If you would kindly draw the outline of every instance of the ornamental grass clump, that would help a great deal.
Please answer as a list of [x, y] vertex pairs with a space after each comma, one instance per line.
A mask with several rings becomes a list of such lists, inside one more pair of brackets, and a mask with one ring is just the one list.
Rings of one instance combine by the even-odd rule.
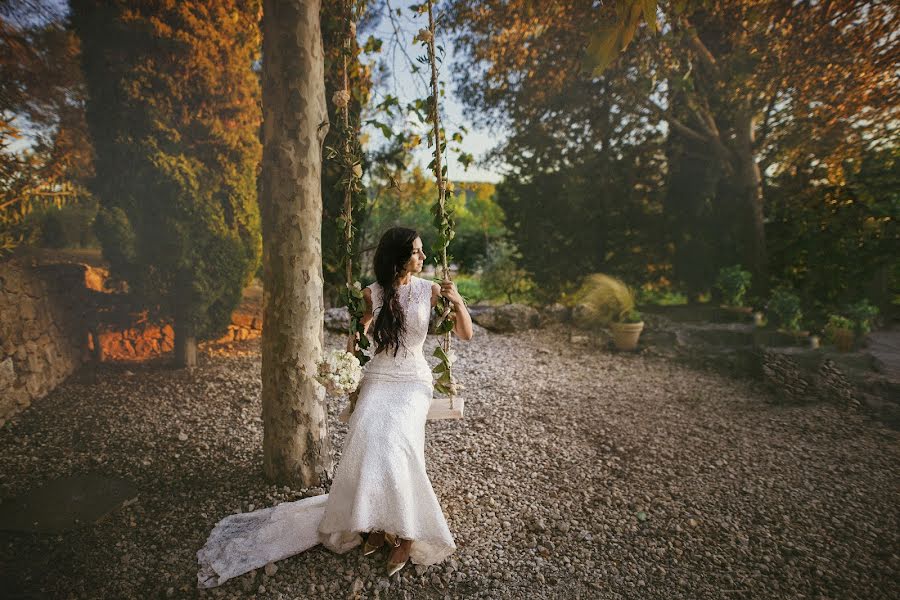
[[575, 312], [577, 325], [588, 328], [606, 327], [613, 323], [630, 322], [640, 322], [640, 314], [635, 309], [635, 295], [632, 289], [620, 279], [600, 273], [596, 273], [587, 276], [581, 286], [573, 296], [573, 302], [578, 308]]

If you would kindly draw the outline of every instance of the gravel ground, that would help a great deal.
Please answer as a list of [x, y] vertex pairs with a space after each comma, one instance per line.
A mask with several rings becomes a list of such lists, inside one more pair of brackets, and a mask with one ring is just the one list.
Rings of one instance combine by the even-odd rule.
[[[444, 563], [424, 569], [409, 565], [389, 580], [383, 574], [384, 553], [363, 557], [358, 549], [339, 557], [320, 546], [207, 591], [196, 590], [196, 552], [222, 516], [322, 492], [269, 486], [262, 477], [258, 341], [244, 342], [226, 353], [210, 349], [192, 374], [157, 365], [105, 366], [95, 373], [82, 372], [0, 429], [0, 486], [7, 497], [58, 476], [89, 471], [127, 478], [139, 489], [138, 500], [94, 523], [61, 535], [2, 534], [3, 588], [7, 598], [455, 598], [594, 598], [675, 599], [736, 598], [871, 599], [900, 597], [898, 432], [833, 405], [778, 407], [755, 382], [730, 379], [641, 354], [618, 354], [570, 344], [568, 328], [558, 325], [511, 335], [490, 334], [479, 328], [471, 343], [457, 342], [459, 373], [466, 385], [466, 419], [428, 423], [426, 456], [429, 474], [459, 549]], [[336, 421], [342, 402], [330, 398], [335, 448], [339, 450], [347, 428]], [[342, 336], [327, 334], [327, 345], [340, 348]]]

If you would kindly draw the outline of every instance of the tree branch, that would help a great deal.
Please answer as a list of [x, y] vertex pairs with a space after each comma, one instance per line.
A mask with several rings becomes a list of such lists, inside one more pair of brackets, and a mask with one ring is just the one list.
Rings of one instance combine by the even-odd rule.
[[715, 58], [697, 34], [686, 17], [682, 17], [681, 21], [688, 36], [688, 44], [690, 48], [694, 50], [701, 60], [701, 61], [710, 71], [714, 78], [718, 79], [720, 76], [720, 70], [717, 62]]
[[780, 77], [774, 85], [774, 89], [765, 109], [763, 120], [759, 134], [755, 142], [753, 150], [756, 151], [763, 146], [770, 131], [770, 120], [777, 98], [782, 86], [783, 81]]
[[696, 131], [669, 114], [670, 113], [648, 98], [646, 106], [651, 112], [656, 114], [667, 121], [671, 127], [686, 137], [700, 143], [707, 144], [710, 142], [709, 137]]

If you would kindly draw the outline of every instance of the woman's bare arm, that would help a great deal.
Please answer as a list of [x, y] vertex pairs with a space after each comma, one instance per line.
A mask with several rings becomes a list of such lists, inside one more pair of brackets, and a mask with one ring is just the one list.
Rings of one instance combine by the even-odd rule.
[[[471, 340], [474, 334], [473, 326], [471, 317], [461, 297], [457, 295], [457, 299], [451, 300], [455, 310], [447, 317], [454, 321], [454, 327], [453, 331], [461, 340], [466, 341]], [[438, 299], [441, 295], [442, 288], [438, 283], [432, 283], [432, 308], [436, 305]]]
[[[373, 319], [371, 292], [370, 288], [367, 287], [362, 290], [363, 292], [365, 307], [364, 313], [361, 321], [364, 327], [364, 334], [367, 334], [370, 325]], [[356, 343], [360, 338], [358, 331], [354, 336], [348, 335], [347, 344], [347, 351], [352, 353], [355, 351]]]

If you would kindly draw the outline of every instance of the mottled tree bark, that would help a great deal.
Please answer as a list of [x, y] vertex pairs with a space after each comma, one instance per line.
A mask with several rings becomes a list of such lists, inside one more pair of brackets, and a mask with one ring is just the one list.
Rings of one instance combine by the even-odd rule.
[[768, 275], [764, 210], [763, 179], [753, 148], [755, 140], [753, 117], [747, 112], [737, 116], [735, 129], [736, 134], [734, 155], [738, 163], [734, 169], [742, 200], [747, 212], [746, 263], [749, 267], [753, 277], [751, 287], [754, 294], [763, 297], [767, 295], [769, 286]]
[[174, 356], [175, 366], [181, 368], [192, 368], [197, 366], [197, 343], [196, 332], [191, 323], [191, 312], [189, 303], [190, 293], [190, 275], [185, 272], [179, 272], [176, 285], [174, 313]]
[[264, 429], [264, 472], [271, 481], [305, 487], [321, 485], [333, 475], [324, 390], [314, 379], [315, 365], [324, 345], [324, 316], [321, 247], [322, 200], [321, 187], [322, 145], [328, 126], [324, 87], [324, 59], [320, 26], [320, 0], [265, 0], [263, 4], [263, 158], [259, 184], [263, 237], [264, 287], [264, 325], [262, 339], [262, 405]]
[[180, 320], [176, 319], [174, 328], [175, 334], [174, 346], [175, 354], [175, 366], [182, 368], [190, 368], [197, 366], [197, 340], [190, 327], [185, 324], [185, 320]]

